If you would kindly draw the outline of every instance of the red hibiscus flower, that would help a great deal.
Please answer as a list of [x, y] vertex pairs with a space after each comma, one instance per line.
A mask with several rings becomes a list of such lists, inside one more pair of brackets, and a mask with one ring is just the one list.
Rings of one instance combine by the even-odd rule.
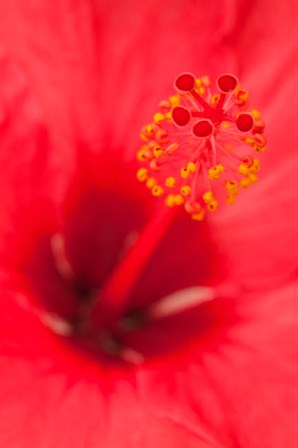
[[[155, 2], [62, 0], [57, 2], [13, 0], [1, 5], [0, 31], [1, 105], [0, 112], [1, 165], [0, 246], [1, 335], [0, 446], [11, 448], [94, 447], [124, 448], [151, 447], [296, 447], [298, 407], [297, 298], [297, 168], [295, 118], [298, 98], [296, 87], [297, 65], [297, 2], [270, 3], [265, 0], [233, 2]], [[262, 175], [259, 184], [246, 192], [236, 204], [222, 208], [202, 223], [193, 222], [183, 211], [163, 214], [163, 208], [135, 180], [139, 128], [151, 118], [157, 102], [171, 93], [170, 84], [177, 74], [186, 70], [215, 78], [219, 73], [234, 72], [251, 93], [251, 99], [267, 120], [268, 152], [262, 162]]]

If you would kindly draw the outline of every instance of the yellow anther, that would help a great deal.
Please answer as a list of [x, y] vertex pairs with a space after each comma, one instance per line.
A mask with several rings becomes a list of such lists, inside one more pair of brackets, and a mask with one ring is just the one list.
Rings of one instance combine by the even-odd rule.
[[147, 180], [148, 178], [148, 170], [145, 168], [140, 168], [137, 172], [137, 179], [141, 182], [143, 182]]
[[175, 205], [177, 205], [178, 206], [183, 204], [184, 203], [184, 199], [182, 195], [180, 194], [178, 194], [174, 196], [174, 201]]
[[213, 199], [214, 200], [209, 201], [207, 205], [207, 207], [209, 210], [210, 211], [214, 211], [216, 210], [218, 206], [218, 202], [217, 201]]
[[248, 137], [244, 139], [245, 142], [250, 145], [254, 145], [254, 143], [255, 143], [253, 138], [249, 137]]
[[214, 199], [213, 195], [211, 191], [208, 191], [204, 193], [202, 197], [204, 202], [208, 204], [210, 201], [214, 200]]
[[258, 159], [254, 159], [253, 161], [253, 165], [250, 167], [250, 171], [251, 173], [255, 173], [259, 171], [260, 167], [260, 161]]
[[206, 90], [204, 86], [203, 87], [203, 82], [201, 78], [197, 78], [199, 79], [196, 79], [195, 84], [195, 88], [196, 92], [203, 96], [205, 94]]
[[165, 115], [159, 112], [158, 112], [154, 115], [153, 120], [156, 124], [159, 124], [165, 120]]
[[208, 171], [208, 177], [210, 180], [214, 180], [218, 178], [219, 176], [215, 167], [211, 167]]
[[219, 94], [213, 94], [211, 98], [211, 104], [214, 106], [218, 103], [220, 96]]
[[184, 198], [180, 195], [178, 194], [176, 195], [171, 194], [167, 196], [165, 202], [168, 207], [172, 207], [182, 205], [184, 202]]
[[153, 123], [149, 123], [142, 128], [142, 133], [141, 131], [140, 137], [142, 140], [147, 141], [151, 139], [157, 130], [158, 128], [157, 124]]
[[224, 169], [223, 165], [220, 164], [215, 167], [211, 167], [208, 171], [208, 176], [210, 180], [215, 180], [219, 178], [221, 174], [224, 170]]
[[209, 167], [208, 174], [208, 178], [212, 180], [216, 179], [216, 171], [215, 167], [211, 167], [210, 169]]
[[182, 196], [186, 196], [190, 195], [191, 191], [191, 187], [189, 185], [185, 185], [181, 187], [180, 192]]
[[150, 189], [152, 189], [156, 184], [157, 186], [157, 181], [154, 177], [150, 177], [147, 179], [146, 186]]
[[161, 146], [157, 145], [155, 145], [152, 152], [153, 152], [153, 155], [157, 158], [161, 157], [163, 153], [163, 150]]
[[261, 113], [256, 109], [252, 109], [251, 112], [251, 114], [255, 120], [259, 120], [261, 116]]
[[250, 170], [250, 169], [246, 164], [242, 163], [238, 166], [238, 172], [243, 175], [245, 175], [245, 176], [249, 174]]
[[142, 140], [145, 142], [149, 141], [148, 140], [148, 138], [142, 131], [140, 134], [141, 141]]
[[152, 135], [154, 132], [153, 127], [151, 123], [150, 123], [145, 126], [145, 130], [147, 134]]
[[154, 187], [153, 185], [152, 191], [151, 189], [153, 196], [158, 197], [162, 196], [164, 192], [163, 188], [159, 185], [155, 185]]
[[176, 205], [175, 202], [175, 195], [171, 194], [166, 197], [165, 204], [169, 207], [174, 207]]
[[176, 184], [176, 180], [175, 178], [171, 176], [171, 177], [166, 178], [165, 181], [165, 186], [169, 188], [174, 188]]
[[256, 183], [258, 180], [258, 178], [256, 174], [249, 174], [248, 178], [249, 178], [250, 183]]
[[183, 168], [180, 170], [180, 174], [183, 179], [187, 179], [190, 175], [191, 174], [187, 168]]
[[258, 145], [254, 144], [252, 145], [254, 150], [257, 152], [264, 152], [266, 150], [266, 146], [260, 147], [262, 146], [256, 146]]
[[152, 159], [152, 154], [148, 147], [144, 147], [140, 149], [137, 154], [137, 159], [140, 161], [147, 161]]
[[250, 181], [248, 177], [246, 177], [240, 180], [240, 184], [242, 188], [248, 188], [249, 184], [250, 186]]
[[170, 97], [169, 100], [170, 103], [172, 107], [174, 107], [180, 104], [180, 98], [176, 95], [174, 95]]
[[191, 162], [190, 161], [187, 165], [187, 170], [191, 173], [195, 173], [197, 168], [195, 163]]
[[240, 88], [239, 89], [237, 93], [237, 98], [236, 100], [237, 104], [243, 105], [247, 102], [248, 98], [248, 91]]
[[147, 160], [144, 156], [144, 151], [140, 150], [140, 152], [139, 150], [137, 154], [137, 158], [139, 161], [143, 161]]
[[205, 215], [205, 211], [203, 209], [197, 213], [192, 214], [191, 216], [193, 220], [198, 221], [203, 221]]
[[236, 181], [232, 180], [226, 182], [226, 187], [229, 193], [236, 194], [238, 194], [238, 186]]

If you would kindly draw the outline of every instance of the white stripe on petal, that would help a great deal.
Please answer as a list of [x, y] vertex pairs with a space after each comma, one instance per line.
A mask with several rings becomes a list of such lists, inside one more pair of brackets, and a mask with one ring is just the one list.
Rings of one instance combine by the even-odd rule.
[[165, 297], [159, 301], [155, 303], [149, 308], [148, 313], [151, 319], [153, 318], [155, 319], [162, 318], [181, 313], [197, 306], [204, 302], [209, 301], [215, 298], [215, 291], [212, 287], [199, 286], [195, 286], [179, 290]]

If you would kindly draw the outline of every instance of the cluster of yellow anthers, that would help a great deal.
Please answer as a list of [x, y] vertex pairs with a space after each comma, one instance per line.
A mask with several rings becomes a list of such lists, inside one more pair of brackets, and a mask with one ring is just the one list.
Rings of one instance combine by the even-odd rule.
[[215, 211], [223, 197], [227, 203], [234, 203], [240, 190], [258, 181], [257, 174], [261, 162], [253, 156], [255, 152], [261, 152], [265, 150], [264, 124], [258, 110], [248, 108], [248, 92], [241, 88], [236, 77], [229, 74], [221, 75], [217, 80], [218, 93], [212, 93], [210, 79], [206, 76], [197, 79], [190, 73], [183, 73], [176, 78], [174, 85], [176, 93], [167, 100], [159, 102], [159, 110], [154, 116], [152, 122], [144, 126], [140, 136], [144, 144], [137, 153], [137, 159], [146, 165], [138, 170], [137, 177], [140, 182], [144, 182], [151, 191], [153, 196], [165, 198], [165, 204], [169, 207], [184, 205], [185, 210], [196, 220], [202, 220], [207, 210]]

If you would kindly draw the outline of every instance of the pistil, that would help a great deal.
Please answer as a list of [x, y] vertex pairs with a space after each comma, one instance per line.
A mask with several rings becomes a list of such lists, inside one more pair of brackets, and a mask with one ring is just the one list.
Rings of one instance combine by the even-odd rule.
[[162, 207], [159, 213], [155, 213], [151, 220], [139, 236], [134, 244], [119, 263], [104, 285], [99, 292], [94, 302], [90, 313], [92, 324], [95, 328], [102, 326], [109, 328], [114, 327], [124, 313], [129, 297], [160, 243], [171, 224], [176, 213], [175, 210]]
[[228, 204], [234, 203], [240, 190], [254, 184], [258, 179], [256, 174], [260, 167], [260, 161], [253, 155], [265, 150], [264, 124], [257, 109], [249, 109], [247, 92], [241, 88], [237, 78], [230, 74], [221, 75], [217, 80], [218, 93], [212, 93], [210, 80], [206, 75], [198, 79], [190, 73], [183, 73], [177, 77], [174, 83], [175, 95], [160, 103], [159, 110], [154, 116], [152, 122], [143, 127], [140, 138], [145, 142], [137, 154], [138, 160], [145, 165], [136, 172], [138, 180], [146, 185], [154, 197], [163, 198], [167, 207], [183, 206], [194, 220], [201, 221], [208, 211], [212, 212], [216, 210], [224, 198]]

